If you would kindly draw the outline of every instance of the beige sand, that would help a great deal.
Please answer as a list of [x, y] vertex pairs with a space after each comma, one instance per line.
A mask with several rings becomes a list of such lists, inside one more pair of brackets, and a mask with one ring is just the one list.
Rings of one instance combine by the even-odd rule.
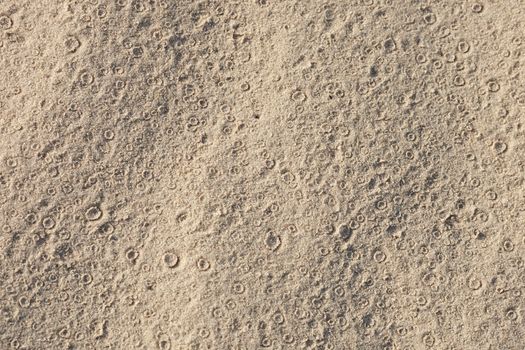
[[0, 349], [189, 349], [193, 350], [312, 349], [428, 349], [525, 350], [524, 291], [525, 224], [524, 167], [525, 157], [524, 0], [447, 1], [355, 0], [314, 1], [292, 0], [0, 0]]

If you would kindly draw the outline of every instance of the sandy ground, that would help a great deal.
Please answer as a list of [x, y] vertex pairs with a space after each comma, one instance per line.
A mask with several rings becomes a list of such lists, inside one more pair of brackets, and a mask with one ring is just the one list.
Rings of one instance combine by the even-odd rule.
[[378, 349], [525, 350], [525, 189], [525, 77], [525, 1], [502, 1], [300, 0], [177, 1], [163, 0], [0, 0], [0, 349], [75, 349], [248, 350], [257, 349], [374, 350]]

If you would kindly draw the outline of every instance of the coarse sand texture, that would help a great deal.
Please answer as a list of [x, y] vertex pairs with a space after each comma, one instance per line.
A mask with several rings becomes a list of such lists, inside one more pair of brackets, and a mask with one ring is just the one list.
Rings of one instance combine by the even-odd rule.
[[0, 350], [525, 350], [525, 0], [37, 0], [0, 0]]

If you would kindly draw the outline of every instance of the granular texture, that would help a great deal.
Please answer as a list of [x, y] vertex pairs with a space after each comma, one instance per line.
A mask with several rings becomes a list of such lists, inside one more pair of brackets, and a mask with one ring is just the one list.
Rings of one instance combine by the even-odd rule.
[[525, 2], [521, 0], [203, 0], [0, 0], [0, 349], [230, 350], [285, 349], [332, 350], [525, 350], [525, 171]]

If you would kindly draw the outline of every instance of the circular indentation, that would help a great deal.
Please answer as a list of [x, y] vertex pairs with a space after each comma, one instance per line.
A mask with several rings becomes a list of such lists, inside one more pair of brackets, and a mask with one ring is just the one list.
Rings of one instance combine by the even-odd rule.
[[496, 141], [493, 146], [495, 151], [497, 154], [501, 154], [505, 152], [507, 149], [507, 144], [501, 141]]
[[390, 37], [391, 38], [387, 38], [383, 43], [383, 47], [387, 52], [391, 52], [396, 50], [397, 46], [396, 43], [394, 39]]
[[481, 13], [483, 11], [484, 7], [482, 4], [478, 3], [473, 3], [475, 4], [472, 4], [471, 8], [472, 12], [477, 13]]
[[418, 53], [415, 57], [416, 62], [420, 64], [422, 64], [426, 62], [427, 60], [426, 56], [422, 53]]
[[283, 324], [285, 320], [283, 314], [279, 312], [276, 312], [273, 316], [272, 318], [275, 323], [278, 324]]
[[320, 232], [324, 234], [328, 234], [328, 235], [332, 234], [335, 230], [334, 226], [330, 223], [325, 223], [327, 224], [323, 224], [320, 228]]
[[452, 53], [445, 53], [444, 58], [445, 56], [445, 60], [449, 63], [452, 63], [456, 61], [456, 55]]
[[264, 240], [264, 243], [267, 249], [273, 251], [277, 250], [280, 246], [281, 244], [281, 240], [279, 236], [274, 234], [272, 231], [268, 231]]
[[240, 294], [244, 293], [245, 289], [244, 285], [240, 282], [235, 282], [233, 285], [232, 290], [233, 288], [234, 293], [239, 294]]
[[72, 53], [76, 52], [78, 48], [79, 48], [81, 44], [79, 40], [75, 37], [74, 36], [70, 36], [65, 39], [64, 44], [65, 48], [67, 52]]
[[425, 334], [423, 337], [423, 341], [424, 345], [428, 347], [432, 347], [435, 343], [435, 338], [430, 334]]
[[510, 252], [514, 250], [514, 245], [512, 241], [513, 240], [507, 239], [506, 238], [503, 242], [503, 248], [506, 252]]
[[481, 288], [482, 286], [482, 281], [479, 279], [474, 277], [470, 277], [467, 282], [469, 289], [473, 290], [477, 290]]
[[8, 158], [6, 161], [7, 166], [11, 168], [16, 168], [18, 165], [18, 161], [16, 159], [12, 158]]
[[18, 305], [19, 303], [20, 307], [27, 308], [30, 306], [30, 299], [28, 297], [24, 296], [20, 296], [18, 300]]
[[18, 349], [20, 346], [20, 342], [16, 339], [12, 339], [9, 343], [11, 348], [14, 349]]
[[290, 344], [294, 342], [295, 338], [293, 337], [294, 336], [288, 333], [285, 333], [283, 336], [283, 340], [286, 344]]
[[250, 84], [247, 82], [243, 82], [240, 87], [243, 92], [245, 92], [249, 90], [250, 90]]
[[260, 346], [261, 345], [263, 347], [270, 347], [272, 343], [270, 339], [267, 337], [263, 337], [261, 340]]
[[423, 18], [426, 24], [430, 25], [435, 23], [437, 20], [436, 15], [432, 13], [426, 13]]
[[517, 312], [513, 309], [508, 309], [505, 315], [509, 320], [513, 321], [517, 320], [518, 316]]
[[344, 288], [340, 286], [336, 286], [334, 289], [334, 291], [335, 295], [339, 297], [343, 297], [345, 293], [345, 292]]
[[462, 41], [459, 42], [457, 47], [458, 51], [462, 53], [466, 53], [470, 50], [470, 46], [468, 42], [462, 40]]
[[275, 160], [271, 159], [269, 159], [265, 161], [265, 164], [266, 168], [271, 169], [273, 169], [276, 163]]
[[112, 223], [107, 222], [107, 223], [102, 224], [99, 228], [99, 233], [100, 233], [104, 235], [109, 235], [113, 233], [115, 229]]
[[397, 333], [398, 335], [403, 336], [407, 334], [408, 332], [407, 328], [405, 327], [400, 327], [398, 328], [397, 329]]
[[351, 238], [353, 231], [348, 225], [344, 224], [339, 227], [338, 231], [341, 238], [342, 239], [345, 241], [346, 241]]
[[373, 258], [376, 262], [380, 263], [386, 260], [386, 256], [384, 252], [380, 250], [376, 250], [373, 254]]
[[51, 217], [45, 217], [42, 221], [42, 226], [46, 229], [48, 230], [54, 228], [56, 223], [55, 224], [55, 220]]
[[498, 107], [497, 115], [498, 117], [503, 118], [507, 116], [508, 114], [508, 110], [504, 107], [500, 107], [499, 109]]
[[410, 142], [415, 142], [417, 139], [417, 135], [413, 132], [410, 131], [405, 134], [405, 136], [406, 140]]
[[144, 53], [144, 51], [142, 47], [134, 47], [132, 50], [132, 54], [134, 58], [141, 58]]
[[70, 232], [65, 230], [60, 230], [62, 231], [58, 232], [58, 237], [62, 240], [68, 240], [72, 237], [71, 236]]
[[9, 16], [5, 15], [0, 15], [0, 28], [1, 30], [5, 30], [9, 29], [13, 26], [13, 22], [11, 18]]
[[460, 75], [454, 77], [453, 82], [455, 86], [463, 86], [465, 85], [465, 81]]
[[491, 200], [492, 201], [496, 200], [497, 198], [497, 194], [496, 192], [492, 190], [488, 190], [485, 194], [487, 199]]
[[387, 202], [385, 200], [379, 199], [381, 200], [377, 200], [375, 204], [375, 208], [378, 210], [383, 210], [387, 208]]
[[435, 280], [435, 275], [432, 273], [428, 273], [423, 276], [422, 280], [425, 285], [430, 286], [434, 284]]
[[37, 215], [34, 213], [30, 213], [25, 216], [25, 221], [29, 224], [35, 224], [37, 221]]
[[179, 262], [179, 258], [175, 253], [171, 252], [165, 252], [162, 259], [165, 265], [169, 268], [173, 268], [177, 266]]
[[421, 295], [416, 298], [416, 302], [419, 306], [423, 306], [427, 305], [428, 301], [428, 299], [424, 296]]
[[327, 248], [325, 247], [321, 247], [320, 246], [319, 251], [322, 256], [327, 256], [330, 252], [331, 251]]
[[126, 252], [125, 255], [127, 259], [131, 262], [135, 262], [139, 255], [138, 251], [133, 248], [129, 248]]
[[84, 273], [80, 278], [81, 282], [85, 285], [91, 284], [93, 280], [92, 275], [88, 273]]
[[222, 104], [220, 107], [220, 111], [225, 114], [229, 114], [231, 112], [231, 108], [230, 106], [226, 104]]
[[197, 268], [201, 271], [206, 271], [210, 269], [211, 265], [209, 261], [203, 258], [199, 258], [197, 261]]
[[90, 221], [95, 221], [101, 218], [102, 216], [102, 212], [98, 206], [95, 205], [90, 207], [86, 210], [85, 215], [86, 219]]
[[306, 99], [306, 95], [300, 90], [296, 90], [292, 92], [291, 97], [292, 101], [297, 102], [304, 102]]
[[87, 72], [82, 72], [84, 73], [80, 74], [80, 84], [84, 86], [89, 85], [90, 85], [95, 81], [95, 77], [91, 73]]
[[103, 132], [103, 136], [105, 140], [113, 140], [115, 136], [115, 134], [113, 130], [108, 129]]
[[490, 92], [495, 92], [499, 91], [500, 87], [499, 83], [495, 81], [489, 81], [487, 84], [489, 93]]

